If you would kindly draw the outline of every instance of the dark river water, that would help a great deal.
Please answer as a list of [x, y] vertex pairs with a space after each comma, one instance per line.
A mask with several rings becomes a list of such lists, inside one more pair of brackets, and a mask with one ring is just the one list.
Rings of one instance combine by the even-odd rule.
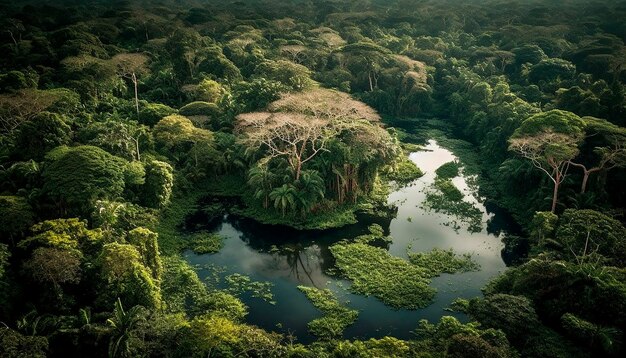
[[[271, 304], [247, 294], [240, 296], [249, 309], [247, 322], [266, 329], [295, 335], [299, 341], [306, 343], [315, 339], [307, 331], [307, 323], [322, 315], [297, 288], [298, 284], [332, 289], [350, 308], [359, 310], [358, 320], [344, 332], [345, 338], [366, 338], [390, 335], [400, 338], [409, 338], [421, 319], [437, 322], [443, 315], [453, 315], [464, 321], [464, 315], [444, 310], [458, 297], [469, 298], [481, 295], [480, 289], [493, 277], [506, 268], [500, 253], [503, 247], [499, 234], [486, 231], [487, 221], [498, 222], [475, 197], [475, 189], [468, 185], [468, 178], [461, 174], [452, 181], [465, 195], [464, 200], [472, 202], [483, 212], [483, 231], [470, 234], [463, 225], [459, 231], [446, 224], [455, 219], [447, 215], [428, 211], [420, 207], [426, 197], [424, 192], [434, 181], [436, 169], [443, 164], [456, 159], [452, 153], [431, 139], [423, 151], [411, 153], [409, 158], [425, 172], [424, 176], [405, 186], [392, 190], [388, 198], [388, 203], [397, 207], [397, 216], [391, 220], [360, 217], [359, 223], [338, 229], [319, 231], [299, 231], [283, 227], [259, 224], [249, 219], [225, 216], [215, 231], [225, 237], [223, 250], [215, 254], [197, 255], [190, 251], [183, 253], [187, 261], [199, 267], [218, 267], [222, 277], [234, 273], [247, 274], [253, 281], [271, 281], [275, 304]], [[414, 251], [427, 251], [433, 248], [453, 249], [458, 253], [470, 253], [481, 266], [480, 271], [455, 274], [445, 274], [432, 280], [432, 285], [437, 291], [433, 304], [423, 309], [410, 311], [392, 309], [375, 298], [349, 293], [350, 282], [325, 273], [335, 264], [328, 247], [337, 241], [367, 233], [367, 227], [373, 223], [379, 223], [393, 239], [389, 249], [391, 255], [406, 258], [407, 247]], [[210, 276], [213, 270], [200, 268], [200, 278]]]

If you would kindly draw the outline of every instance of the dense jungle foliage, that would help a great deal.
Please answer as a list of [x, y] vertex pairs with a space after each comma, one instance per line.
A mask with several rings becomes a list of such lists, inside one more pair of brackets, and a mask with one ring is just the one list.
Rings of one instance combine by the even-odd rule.
[[[624, 356], [626, 336], [626, 1], [386, 0], [242, 0], [32, 1], [2, 1], [0, 14], [0, 357], [13, 357], [555, 357]], [[446, 136], [471, 142], [471, 154], [480, 158], [476, 171], [488, 204], [507, 209], [524, 230], [504, 238], [507, 253], [516, 252], [512, 266], [484, 288], [484, 297], [457, 301], [454, 308], [468, 314], [468, 324], [446, 316], [438, 322], [415, 322], [415, 339], [403, 340], [387, 336], [365, 340], [342, 336], [343, 329], [356, 320], [359, 312], [345, 307], [331, 292], [302, 286], [301, 290], [324, 315], [308, 325], [319, 340], [306, 346], [291, 336], [267, 331], [246, 323], [247, 308], [232, 292], [207, 285], [180, 255], [187, 248], [204, 253], [220, 251], [222, 239], [212, 234], [184, 235], [184, 219], [204, 196], [226, 197], [232, 205], [209, 212], [214, 218], [229, 213], [301, 229], [324, 229], [356, 222], [355, 212], [378, 213], [390, 179], [406, 183], [422, 174], [404, 155], [403, 146], [424, 143], [429, 120], [446, 123]], [[333, 245], [342, 271], [356, 282], [355, 290], [385, 298], [397, 306], [420, 307], [433, 296], [424, 283], [439, 273], [473, 269], [471, 260], [446, 251], [418, 254], [398, 265], [388, 253], [364, 239]], [[452, 162], [438, 170], [439, 205], [463, 204], [451, 180], [459, 166]], [[416, 285], [425, 292], [420, 296], [402, 295], [403, 289]], [[259, 283], [253, 283], [261, 296], [272, 298]], [[379, 276], [360, 277], [359, 266]], [[245, 278], [232, 276], [233, 282], [249, 286]], [[430, 271], [417, 268], [412, 261], [431, 267]]]

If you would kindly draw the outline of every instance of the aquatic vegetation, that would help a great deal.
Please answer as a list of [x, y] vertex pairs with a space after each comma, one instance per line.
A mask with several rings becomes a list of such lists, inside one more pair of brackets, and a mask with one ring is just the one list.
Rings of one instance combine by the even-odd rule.
[[199, 254], [204, 254], [217, 253], [223, 246], [223, 242], [224, 238], [214, 233], [203, 232], [199, 232], [193, 234], [189, 237], [187, 245], [194, 253]]
[[350, 309], [342, 305], [332, 291], [328, 289], [321, 289], [305, 286], [298, 286], [298, 289], [303, 292], [316, 308], [324, 313], [323, 317], [315, 319], [307, 324], [310, 332], [321, 339], [330, 339], [340, 337], [347, 326], [355, 322], [358, 316], [358, 311]]
[[445, 250], [443, 249], [436, 248], [428, 252], [408, 252], [409, 260], [412, 264], [429, 269], [431, 270], [433, 275], [437, 275], [441, 273], [451, 273], [475, 271], [480, 269], [480, 265], [473, 260], [470, 254], [457, 255], [452, 249]]
[[352, 243], [343, 242], [329, 247], [335, 258], [339, 273], [352, 281], [351, 290], [358, 294], [375, 296], [386, 304], [394, 308], [415, 309], [426, 307], [431, 303], [437, 290], [429, 286], [432, 278], [444, 273], [451, 273], [477, 270], [478, 266], [469, 255], [458, 256], [451, 250], [436, 249], [425, 253], [410, 253], [408, 261], [398, 257], [391, 256], [386, 250], [357, 241]]
[[463, 200], [464, 194], [454, 185], [450, 179], [436, 179], [434, 183], [434, 187], [442, 193], [445, 199], [453, 202], [457, 202]]
[[373, 224], [368, 227], [370, 233], [358, 236], [354, 240], [354, 242], [366, 244], [379, 243], [384, 244], [382, 245], [391, 243], [392, 237], [384, 235], [384, 231], [382, 227], [378, 224]]
[[436, 170], [437, 177], [443, 179], [450, 179], [455, 177], [459, 175], [460, 163], [456, 161], [452, 161], [446, 163], [442, 165], [437, 169]]
[[352, 281], [351, 290], [359, 294], [375, 296], [389, 306], [396, 308], [416, 309], [425, 307], [430, 304], [437, 290], [429, 286], [431, 274], [429, 270], [412, 264], [405, 260], [391, 256], [386, 250], [361, 243], [343, 243], [331, 246], [330, 249], [336, 260], [336, 264], [340, 273]]
[[426, 198], [422, 204], [422, 208], [449, 215], [457, 219], [452, 219], [445, 223], [446, 226], [452, 226], [458, 232], [462, 226], [458, 222], [466, 224], [469, 232], [480, 232], [483, 226], [482, 219], [482, 211], [472, 203], [463, 200], [464, 194], [454, 185], [450, 179], [442, 179], [438, 177], [430, 188], [426, 193]]
[[393, 170], [386, 174], [387, 179], [395, 181], [396, 185], [405, 185], [423, 176], [424, 174], [416, 164], [404, 156], [395, 167]]
[[422, 206], [423, 208], [437, 212], [441, 212], [455, 217], [459, 220], [450, 220], [447, 224], [453, 227], [457, 232], [461, 227], [458, 221], [468, 225], [467, 231], [474, 233], [481, 231], [483, 226], [482, 219], [482, 212], [471, 203], [464, 201], [454, 201], [450, 200], [443, 194], [435, 192], [428, 192]]
[[249, 276], [237, 273], [225, 276], [225, 280], [228, 285], [228, 291], [235, 295], [239, 295], [245, 292], [251, 293], [252, 297], [259, 298], [271, 304], [275, 304], [274, 297], [271, 291], [273, 284], [270, 282], [253, 281]]

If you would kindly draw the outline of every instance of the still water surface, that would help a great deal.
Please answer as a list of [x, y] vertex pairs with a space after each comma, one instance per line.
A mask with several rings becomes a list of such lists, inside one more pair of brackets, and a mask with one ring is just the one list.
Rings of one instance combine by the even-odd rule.
[[[256, 281], [270, 281], [273, 285], [274, 305], [246, 294], [240, 297], [249, 308], [248, 322], [268, 330], [294, 334], [302, 342], [306, 343], [315, 339], [307, 331], [307, 323], [322, 315], [297, 288], [298, 284], [332, 289], [351, 308], [359, 310], [358, 320], [344, 332], [346, 338], [366, 338], [390, 335], [400, 338], [410, 338], [420, 319], [438, 321], [441, 316], [452, 315], [464, 320], [465, 316], [443, 310], [457, 297], [469, 298], [481, 295], [480, 289], [493, 277], [506, 268], [501, 256], [503, 245], [497, 233], [488, 233], [484, 224], [481, 233], [470, 233], [463, 227], [457, 231], [446, 224], [455, 219], [447, 215], [428, 211], [420, 207], [425, 199], [425, 192], [434, 182], [436, 169], [444, 163], [457, 159], [451, 152], [431, 140], [422, 151], [411, 153], [409, 157], [426, 175], [389, 193], [388, 203], [397, 207], [397, 216], [391, 221], [360, 216], [359, 223], [338, 229], [319, 231], [298, 231], [289, 228], [260, 224], [248, 219], [226, 216], [215, 230], [225, 238], [222, 250], [217, 254], [197, 255], [190, 251], [183, 253], [191, 265], [219, 267], [221, 277], [237, 272], [247, 275]], [[437, 289], [433, 304], [423, 309], [411, 311], [391, 309], [375, 298], [356, 295], [349, 292], [350, 282], [327, 274], [327, 270], [333, 267], [334, 261], [328, 247], [340, 240], [354, 237], [368, 232], [367, 227], [373, 223], [379, 223], [393, 239], [389, 249], [391, 255], [406, 258], [407, 247], [414, 251], [427, 251], [437, 247], [444, 249], [453, 248], [458, 253], [470, 253], [481, 266], [481, 271], [455, 274], [445, 274], [433, 279], [431, 286]], [[468, 184], [468, 178], [462, 174], [452, 181], [465, 195], [464, 200], [472, 202], [482, 211], [484, 223], [494, 218], [478, 200]], [[200, 278], [211, 275], [211, 269], [199, 269]]]

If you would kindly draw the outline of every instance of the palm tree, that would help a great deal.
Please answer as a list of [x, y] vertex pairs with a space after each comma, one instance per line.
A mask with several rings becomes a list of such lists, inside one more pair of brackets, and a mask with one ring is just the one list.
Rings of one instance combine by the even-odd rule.
[[248, 184], [255, 189], [255, 198], [259, 199], [263, 197], [263, 207], [266, 208], [269, 206], [269, 196], [272, 190], [272, 184], [275, 178], [275, 176], [269, 169], [267, 164], [259, 164], [249, 170], [248, 175]]
[[112, 333], [111, 340], [109, 344], [109, 357], [112, 358], [128, 356], [130, 355], [130, 340], [132, 336], [132, 332], [138, 323], [144, 319], [143, 312], [144, 308], [141, 306], [135, 306], [130, 309], [131, 310], [125, 311], [119, 298], [118, 298], [115, 304], [113, 315], [107, 322], [112, 328]]
[[306, 170], [302, 172], [298, 181], [295, 182], [298, 189], [298, 195], [297, 197], [302, 209], [303, 214], [311, 209], [312, 206], [320, 199], [324, 198], [325, 185], [323, 180], [316, 171], [310, 170]]
[[294, 186], [290, 184], [283, 184], [282, 186], [271, 191], [269, 195], [269, 198], [274, 201], [274, 206], [276, 209], [280, 208], [284, 218], [286, 209], [290, 207], [295, 208], [296, 204], [295, 200], [297, 196], [297, 192]]

